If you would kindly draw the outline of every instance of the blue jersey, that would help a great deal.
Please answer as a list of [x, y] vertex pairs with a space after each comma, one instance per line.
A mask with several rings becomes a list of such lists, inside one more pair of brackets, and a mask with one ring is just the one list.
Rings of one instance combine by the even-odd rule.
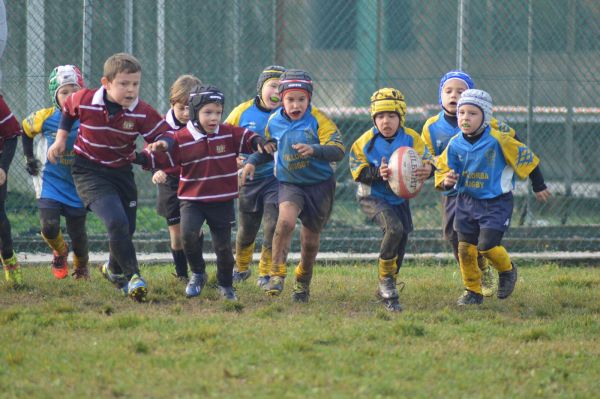
[[79, 120], [75, 121], [67, 139], [65, 153], [61, 156], [56, 164], [50, 163], [47, 158], [47, 150], [54, 143], [61, 115], [60, 108], [50, 107], [33, 113], [22, 122], [24, 134], [33, 139], [38, 134], [40, 138], [35, 141], [34, 155], [43, 164], [38, 176], [32, 176], [37, 198], [51, 199], [72, 207], [80, 208], [84, 206], [76, 191], [71, 172], [71, 166], [74, 161], [73, 147], [79, 127]]
[[[351, 172], [354, 179], [357, 180], [363, 168], [371, 166], [380, 167], [383, 156], [389, 161], [393, 152], [397, 149], [404, 146], [413, 148], [421, 157], [424, 160], [430, 161], [432, 158], [427, 147], [417, 132], [409, 128], [404, 127], [400, 127], [393, 140], [389, 143], [380, 133], [377, 128], [373, 127], [366, 132], [357, 139], [352, 146], [349, 159]], [[357, 194], [359, 196], [372, 196], [384, 199], [388, 204], [397, 205], [402, 203], [406, 200], [398, 196], [393, 192], [386, 181], [375, 181], [371, 185], [359, 183]]]
[[[239, 105], [233, 109], [225, 121], [225, 123], [235, 126], [243, 127], [255, 132], [265, 139], [265, 130], [269, 117], [276, 110], [268, 111], [261, 109], [257, 104], [257, 98], [249, 100]], [[274, 161], [271, 161], [264, 164], [257, 166], [254, 176], [254, 180], [259, 180], [271, 177], [273, 176]], [[248, 154], [240, 154], [241, 157], [247, 158]]]
[[270, 118], [265, 129], [265, 135], [268, 140], [276, 140], [278, 149], [274, 155], [275, 161], [275, 175], [279, 181], [301, 185], [313, 185], [328, 180], [334, 172], [330, 162], [312, 157], [301, 157], [292, 145], [300, 143], [312, 145], [334, 145], [344, 151], [341, 135], [335, 124], [316, 108], [310, 105], [304, 115], [299, 120], [293, 121], [283, 112], [283, 108], [279, 108]]
[[[451, 138], [460, 132], [460, 128], [456, 125], [450, 123], [444, 116], [444, 111], [441, 111], [440, 113], [428, 119], [422, 129], [421, 137], [427, 146], [430, 152], [433, 156], [438, 157], [446, 148]], [[497, 119], [493, 118], [490, 122], [491, 127], [505, 134], [515, 137], [515, 131], [509, 126], [504, 123], [500, 122]], [[450, 196], [457, 195], [457, 190], [448, 190], [442, 194]]]
[[444, 151], [438, 158], [437, 165], [438, 169], [435, 175], [435, 186], [441, 189], [445, 174], [452, 169], [460, 176], [454, 188], [460, 193], [465, 193], [476, 199], [492, 199], [509, 192], [514, 188], [514, 174], [522, 179], [526, 178], [539, 163], [539, 160], [527, 146], [510, 136], [488, 126], [484, 131], [480, 139], [472, 144], [464, 138], [463, 134], [459, 134], [452, 138]]

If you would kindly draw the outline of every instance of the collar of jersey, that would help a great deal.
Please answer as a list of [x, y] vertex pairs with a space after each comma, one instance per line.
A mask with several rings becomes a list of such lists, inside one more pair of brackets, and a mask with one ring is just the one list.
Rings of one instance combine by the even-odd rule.
[[[194, 125], [192, 121], [188, 121], [186, 127], [194, 139], [194, 141], [196, 141], [207, 137], [207, 135], [197, 129]], [[213, 135], [217, 135], [219, 132], [220, 128], [220, 124], [219, 123], [216, 130], [213, 134]]]
[[[104, 97], [105, 89], [104, 87], [100, 87], [94, 94], [92, 101], [92, 105], [96, 105], [105, 106]], [[139, 102], [139, 98], [136, 98], [134, 102], [128, 107], [126, 109], [130, 111], [133, 111], [137, 106]]]

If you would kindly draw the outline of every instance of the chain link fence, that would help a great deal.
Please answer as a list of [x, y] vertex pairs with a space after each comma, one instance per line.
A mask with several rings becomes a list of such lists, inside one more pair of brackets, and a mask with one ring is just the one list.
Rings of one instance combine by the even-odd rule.
[[[104, 60], [114, 52], [131, 52], [143, 62], [142, 98], [162, 113], [168, 109], [168, 88], [180, 74], [191, 73], [223, 89], [227, 97], [225, 114], [239, 103], [254, 96], [256, 78], [265, 65], [276, 64], [308, 70], [315, 81], [314, 104], [326, 111], [339, 126], [347, 147], [372, 124], [368, 111], [370, 93], [380, 87], [393, 86], [403, 91], [409, 107], [406, 125], [420, 132], [425, 120], [438, 112], [438, 79], [448, 70], [458, 68], [469, 71], [478, 86], [494, 96], [495, 116], [514, 127], [521, 140], [529, 144], [542, 160], [542, 170], [554, 197], [548, 204], [536, 203], [527, 182], [517, 184], [514, 217], [507, 238], [512, 251], [598, 250], [600, 217], [600, 124], [600, 9], [597, 0], [430, 0], [225, 0], [219, 1], [167, 0], [5, 0], [8, 36], [0, 66], [4, 98], [20, 121], [33, 111], [50, 105], [46, 79], [53, 66], [70, 63], [81, 66], [87, 86], [98, 87]], [[337, 168], [338, 189], [333, 217], [322, 238], [322, 251], [376, 252], [381, 233], [362, 216], [354, 197], [354, 187], [346, 159]], [[19, 151], [10, 170], [8, 209], [19, 251], [46, 250], [41, 240], [32, 184]], [[419, 252], [440, 251], [441, 199], [429, 180], [421, 194], [411, 202], [416, 231], [411, 238], [411, 250]], [[166, 223], [154, 213], [156, 192], [148, 173], [136, 171], [140, 202], [136, 237], [139, 250], [167, 250], [168, 236]], [[88, 229], [102, 248], [104, 227], [90, 214]]]

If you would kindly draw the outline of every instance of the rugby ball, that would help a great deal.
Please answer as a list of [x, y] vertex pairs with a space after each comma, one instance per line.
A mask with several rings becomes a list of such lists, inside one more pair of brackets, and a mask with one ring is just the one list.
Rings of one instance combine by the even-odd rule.
[[405, 199], [409, 199], [415, 197], [421, 190], [423, 183], [417, 180], [416, 171], [419, 168], [424, 167], [420, 156], [412, 147], [403, 146], [395, 150], [391, 156], [388, 165], [390, 172], [388, 182], [393, 192], [398, 196]]

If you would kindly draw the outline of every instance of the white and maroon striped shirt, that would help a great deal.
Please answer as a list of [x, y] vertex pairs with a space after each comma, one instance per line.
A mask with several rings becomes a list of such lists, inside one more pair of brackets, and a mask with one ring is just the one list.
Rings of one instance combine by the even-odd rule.
[[19, 123], [5, 102], [2, 96], [0, 96], [0, 154], [4, 146], [4, 141], [6, 140], [20, 135], [21, 131], [21, 128]]
[[180, 167], [180, 178], [177, 197], [181, 200], [207, 202], [223, 202], [238, 197], [238, 182], [236, 157], [241, 153], [253, 153], [251, 142], [257, 134], [247, 129], [224, 124], [220, 124], [214, 134], [206, 135], [196, 129], [190, 121], [185, 127], [174, 134], [174, 143], [170, 154], [162, 153], [152, 158], [152, 169], [169, 167], [172, 162]]
[[75, 153], [94, 162], [113, 168], [117, 168], [130, 164], [135, 157], [136, 139], [140, 134], [146, 142], [153, 142], [171, 129], [161, 116], [148, 104], [138, 99], [130, 106], [118, 112], [110, 118], [104, 100], [105, 88], [99, 89], [82, 89], [67, 98], [63, 110], [69, 117], [79, 119], [80, 127], [74, 147]]

